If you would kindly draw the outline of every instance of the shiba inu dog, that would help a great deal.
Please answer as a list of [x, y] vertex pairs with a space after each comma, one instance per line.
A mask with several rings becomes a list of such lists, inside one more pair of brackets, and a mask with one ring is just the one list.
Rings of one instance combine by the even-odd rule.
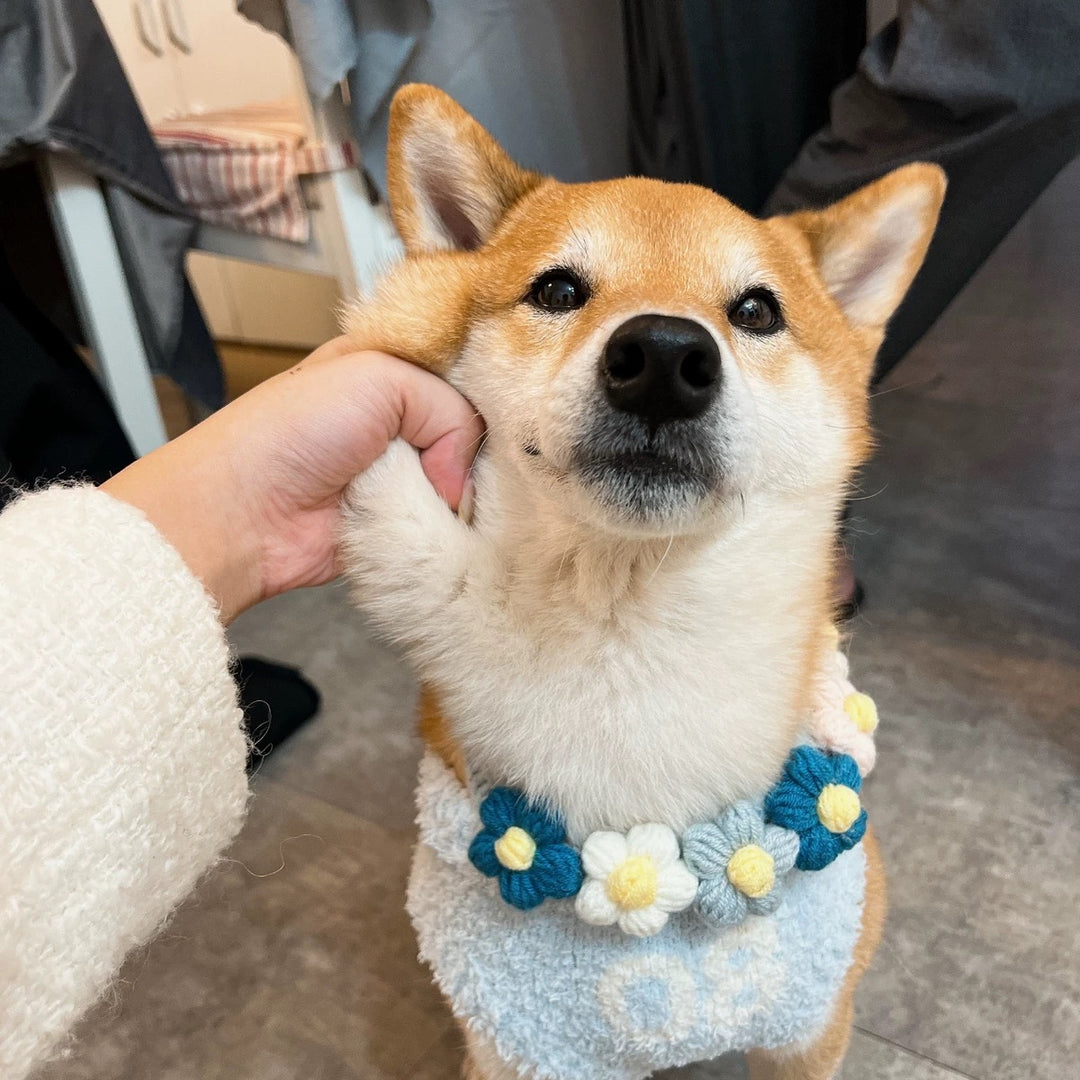
[[[349, 490], [344, 551], [361, 606], [404, 648], [423, 681], [422, 732], [431, 752], [410, 904], [428, 958], [466, 1033], [468, 1078], [640, 1077], [708, 1050], [747, 1049], [754, 1077], [825, 1080], [837, 1070], [849, 1040], [854, 988], [874, 952], [884, 916], [883, 874], [873, 835], [836, 862], [829, 893], [790, 892], [804, 925], [763, 913], [730, 930], [703, 928], [665, 897], [666, 865], [684, 865], [674, 839], [733, 806], [757, 805], [781, 777], [813, 695], [815, 676], [832, 655], [830, 593], [837, 523], [848, 479], [869, 453], [868, 384], [885, 325], [921, 265], [945, 194], [942, 170], [922, 163], [905, 166], [827, 209], [758, 221], [706, 189], [639, 178], [567, 186], [516, 166], [476, 122], [436, 88], [408, 85], [393, 100], [388, 169], [393, 215], [407, 255], [349, 315], [346, 329], [358, 346], [398, 353], [448, 378], [482, 412], [489, 432], [475, 469], [475, 510], [469, 522], [451, 512], [427, 483], [414, 450], [398, 442]], [[624, 920], [632, 938], [599, 925], [559, 874], [597, 875], [602, 845], [623, 852], [620, 871], [590, 893], [602, 912], [655, 908], [661, 915]], [[837, 890], [849, 892], [854, 920], [827, 974], [808, 956], [788, 964], [784, 952], [812, 939], [818, 914], [843, 908]], [[823, 997], [798, 1023], [769, 1026], [783, 998], [783, 969]], [[754, 990], [755, 956], [778, 980], [765, 995]], [[487, 855], [468, 845], [470, 829], [494, 831]], [[717, 949], [730, 940], [721, 976]]]

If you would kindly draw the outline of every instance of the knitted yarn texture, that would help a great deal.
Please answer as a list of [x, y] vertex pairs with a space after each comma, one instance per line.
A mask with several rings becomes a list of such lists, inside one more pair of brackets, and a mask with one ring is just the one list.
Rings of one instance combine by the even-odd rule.
[[239, 830], [247, 799], [244, 739], [224, 634], [208, 595], [177, 554], [139, 512], [90, 487], [58, 487], [21, 498], [0, 515], [0, 619], [4, 628], [0, 648], [0, 744], [4, 757], [0, 842], [0, 1077], [20, 1080], [50, 1052], [106, 988], [129, 950], [149, 939]]
[[483, 827], [469, 846], [469, 857], [475, 867], [486, 876], [498, 878], [501, 895], [506, 902], [521, 910], [531, 910], [548, 898], [568, 898], [578, 893], [583, 877], [581, 858], [576, 850], [567, 844], [565, 829], [561, 821], [529, 803], [525, 797], [508, 788], [500, 787], [491, 791], [480, 804], [479, 812]]
[[841, 853], [859, 843], [865, 833], [867, 822], [867, 812], [862, 809], [858, 795], [862, 781], [855, 759], [845, 755], [830, 755], [810, 746], [795, 747], [786, 764], [784, 778], [766, 795], [765, 816], [777, 825], [797, 833], [800, 838], [799, 853], [794, 865], [800, 870], [821, 870]]
[[776, 910], [780, 903], [784, 876], [794, 867], [799, 848], [798, 836], [791, 831], [766, 824], [760, 808], [751, 802], [738, 802], [713, 822], [690, 826], [684, 837], [684, 857], [688, 865], [701, 881], [696, 900], [697, 913], [716, 926], [740, 924], [749, 915], [766, 915]]
[[876, 706], [871, 697], [857, 691], [850, 681], [848, 660], [844, 652], [834, 648], [828, 658], [825, 666], [815, 680], [812, 704], [806, 724], [806, 733], [810, 741], [835, 753], [847, 754], [856, 761], [861, 775], [865, 778], [872, 770], [876, 760], [874, 735], [878, 722]]
[[[671, 918], [653, 937], [627, 936], [617, 925], [599, 926], [583, 922], [570, 901], [550, 901], [524, 912], [505, 902], [495, 881], [476, 871], [468, 852], [480, 825], [475, 799], [437, 757], [430, 754], [422, 760], [417, 794], [420, 835], [408, 890], [408, 908], [418, 935], [420, 950], [457, 1017], [494, 1043], [503, 1059], [533, 1080], [642, 1080], [656, 1071], [755, 1046], [776, 1047], [814, 1036], [826, 1020], [850, 963], [861, 923], [866, 863], [861, 845], [845, 852], [822, 871], [786, 875], [783, 901], [768, 918], [751, 917], [735, 927], [715, 927], [696, 917]], [[599, 882], [615, 842], [605, 835], [601, 852], [588, 852], [585, 869]], [[626, 835], [626, 851], [659, 848], [661, 836]], [[648, 898], [637, 894], [651, 883], [625, 882], [627, 908]], [[733, 837], [757, 835], [753, 822]], [[776, 848], [779, 865], [793, 853]], [[763, 850], [772, 843], [762, 832]]]

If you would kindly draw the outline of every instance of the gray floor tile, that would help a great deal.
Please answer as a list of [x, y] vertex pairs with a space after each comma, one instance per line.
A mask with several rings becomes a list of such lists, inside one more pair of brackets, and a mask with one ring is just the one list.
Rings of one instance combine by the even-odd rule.
[[[462, 1041], [459, 1032], [455, 1029], [446, 1033], [417, 1069], [409, 1073], [407, 1080], [457, 1080], [462, 1058]], [[691, 1065], [677, 1069], [666, 1070], [655, 1074], [654, 1080], [746, 1080], [747, 1072], [742, 1055], [730, 1055], [716, 1061]]]
[[[886, 492], [916, 490], [940, 492], [948, 498], [952, 487], [974, 504], [1006, 501], [1015, 506], [1076, 510], [1075, 477], [1080, 469], [1080, 429], [1075, 421], [1080, 409], [1080, 392], [1073, 401], [1060, 397], [1044, 408], [1003, 398], [993, 405], [978, 405], [969, 401], [940, 400], [916, 388], [904, 387], [882, 396], [875, 405], [879, 452], [861, 487], [869, 495], [887, 483]], [[942, 376], [938, 385], [949, 385], [952, 376]]]
[[967, 1075], [945, 1067], [929, 1059], [920, 1057], [892, 1044], [857, 1030], [854, 1034], [838, 1080], [972, 1080]]
[[223, 867], [209, 877], [154, 944], [127, 965], [115, 994], [84, 1023], [68, 1060], [46, 1068], [37, 1080], [382, 1080], [394, 1080], [417, 1063], [446, 1031], [445, 1006], [416, 957], [415, 939], [403, 909], [405, 881], [413, 836], [363, 822], [317, 799], [265, 780], [260, 784], [246, 826]]
[[882, 843], [890, 875], [890, 913], [883, 947], [858, 996], [858, 1021], [870, 1031], [973, 1075], [1004, 1080], [1036, 1075], [1065, 1077], [1080, 1050], [1076, 1009], [1064, 1003], [1080, 1001], [1075, 894], [1080, 875], [1080, 802], [1076, 774], [1074, 718], [1080, 710], [1076, 655], [1069, 664], [1011, 656], [925, 635], [917, 620], [862, 633], [855, 640], [856, 672], [881, 709], [878, 768], [867, 783], [866, 799]]
[[[968, 1080], [964, 1075], [864, 1032], [855, 1030], [838, 1080]], [[748, 1073], [742, 1055], [730, 1055], [712, 1062], [698, 1063], [678, 1069], [667, 1070], [655, 1075], [654, 1080], [746, 1080]]]
[[416, 682], [392, 651], [373, 639], [340, 585], [282, 596], [243, 616], [230, 628], [230, 638], [239, 653], [254, 653], [301, 668], [323, 695], [320, 715], [261, 765], [260, 774], [317, 796], [374, 823], [399, 829], [411, 827], [414, 815], [413, 794], [420, 743], [416, 736]]
[[[837, 1080], [965, 1080], [963, 1075], [861, 1031], [855, 1031], [842, 1070]], [[732, 1055], [718, 1061], [697, 1064], [656, 1074], [654, 1080], [744, 1080], [748, 1076], [742, 1055]]]
[[654, 1080], [746, 1080], [748, 1074], [744, 1058], [741, 1054], [731, 1054], [710, 1062], [695, 1063], [678, 1069], [665, 1070], [656, 1074]]
[[456, 1024], [450, 1018], [447, 1010], [448, 1021], [447, 1027], [442, 1036], [415, 1067], [402, 1074], [401, 1080], [460, 1080], [464, 1049], [464, 1040]]
[[1080, 510], [1045, 509], [978, 500], [959, 487], [946, 491], [895, 484], [883, 496], [857, 507], [853, 551], [870, 600], [858, 627], [868, 634], [895, 618], [922, 619], [927, 633], [1002, 649], [1007, 656], [1014, 650], [1052, 652], [1080, 645]]

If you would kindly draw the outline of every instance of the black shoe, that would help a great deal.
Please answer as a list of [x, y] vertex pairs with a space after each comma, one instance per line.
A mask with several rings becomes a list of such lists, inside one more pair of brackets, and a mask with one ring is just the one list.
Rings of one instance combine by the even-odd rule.
[[236, 663], [234, 675], [238, 683], [246, 730], [251, 740], [247, 765], [249, 771], [317, 713], [320, 705], [320, 695], [314, 686], [296, 669], [254, 657], [241, 657]]

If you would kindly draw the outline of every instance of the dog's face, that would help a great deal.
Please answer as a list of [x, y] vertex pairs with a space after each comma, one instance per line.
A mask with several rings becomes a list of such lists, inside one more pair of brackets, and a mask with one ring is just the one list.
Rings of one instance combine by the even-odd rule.
[[[943, 196], [944, 178], [935, 166], [909, 165], [825, 212], [759, 221], [704, 188], [639, 179], [567, 186], [517, 168], [469, 116], [438, 90], [416, 86], [400, 90], [392, 111], [389, 170], [394, 217], [410, 258], [384, 282], [374, 306], [357, 312], [358, 340], [407, 355], [447, 375], [479, 407], [491, 434], [488, 451], [511, 465], [520, 482], [544, 493], [578, 519], [623, 536], [672, 535], [709, 527], [756, 495], [835, 492], [867, 452], [866, 389], [884, 325], [922, 262]], [[379, 321], [396, 328], [396, 338], [381, 332]]]

